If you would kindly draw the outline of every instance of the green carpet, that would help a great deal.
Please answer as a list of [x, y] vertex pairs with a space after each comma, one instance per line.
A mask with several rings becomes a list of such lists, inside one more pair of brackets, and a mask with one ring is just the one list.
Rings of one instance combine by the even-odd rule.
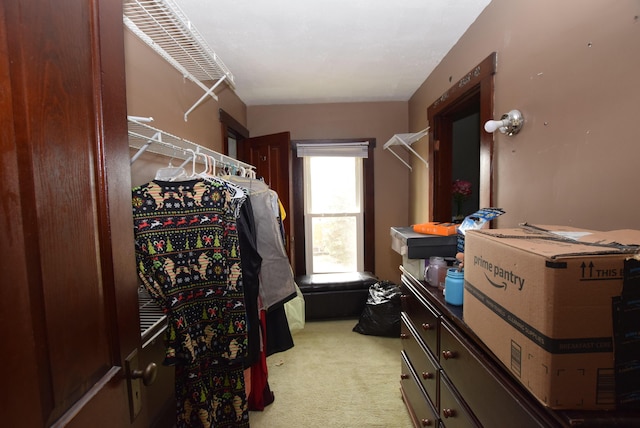
[[345, 428], [368, 427], [391, 428], [411, 428], [411, 422], [400, 393], [400, 339], [362, 335], [352, 331], [358, 319], [307, 322], [304, 329], [294, 333], [295, 346], [288, 351], [270, 356], [267, 360], [269, 373], [269, 383], [276, 400], [261, 412], [250, 412], [251, 428]]

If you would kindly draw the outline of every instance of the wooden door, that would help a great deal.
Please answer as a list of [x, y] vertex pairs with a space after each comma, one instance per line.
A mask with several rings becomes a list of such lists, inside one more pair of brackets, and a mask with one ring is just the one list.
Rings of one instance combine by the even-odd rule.
[[238, 159], [256, 166], [257, 177], [262, 177], [272, 190], [276, 191], [286, 212], [284, 223], [286, 247], [290, 262], [293, 254], [291, 235], [293, 220], [293, 211], [291, 203], [291, 170], [292, 166], [291, 157], [290, 136], [289, 132], [273, 134], [249, 138], [243, 140], [238, 143]]
[[107, 0], [35, 0], [0, 2], [0, 186], [2, 206], [0, 228], [2, 285], [0, 289], [0, 322], [5, 332], [0, 359], [3, 375], [0, 397], [3, 427], [69, 426], [74, 427], [131, 427], [129, 384], [138, 385], [140, 380], [128, 381], [125, 368], [127, 356], [134, 354], [140, 343], [130, 195], [130, 174], [127, 136], [122, 13], [122, 2]]

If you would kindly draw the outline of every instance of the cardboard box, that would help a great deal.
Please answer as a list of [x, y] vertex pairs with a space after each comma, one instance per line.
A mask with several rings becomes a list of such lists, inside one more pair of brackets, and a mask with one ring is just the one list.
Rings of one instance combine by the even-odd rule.
[[525, 226], [517, 229], [469, 230], [466, 235], [465, 262], [464, 320], [512, 374], [546, 406], [557, 409], [615, 409], [615, 396], [612, 309], [612, 298], [621, 294], [624, 259], [639, 251], [640, 231], [631, 230], [600, 232], [555, 226]]
[[422, 259], [411, 259], [406, 256], [408, 255], [403, 255], [403, 259], [402, 264], [403, 268], [407, 271], [416, 279], [423, 281], [425, 280], [424, 273], [426, 265], [429, 265], [428, 260]]

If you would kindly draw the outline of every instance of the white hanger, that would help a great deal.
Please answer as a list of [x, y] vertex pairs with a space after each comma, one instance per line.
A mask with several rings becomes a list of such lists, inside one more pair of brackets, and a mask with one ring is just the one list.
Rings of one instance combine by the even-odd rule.
[[231, 198], [237, 199], [244, 198], [245, 194], [242, 188], [239, 186], [226, 180], [225, 179], [225, 183], [229, 186], [228, 187], [234, 191], [234, 193]]
[[[223, 182], [231, 190], [233, 190], [233, 194], [231, 197], [235, 199], [244, 198], [245, 195], [242, 189], [234, 184], [215, 176], [215, 168], [216, 162], [213, 157], [200, 152], [194, 152], [193, 169], [195, 177], [196, 176], [209, 181], [214, 181]], [[195, 173], [195, 169], [196, 159], [195, 159], [198, 155], [202, 156], [204, 160], [205, 167], [203, 171], [199, 173]], [[212, 165], [213, 170], [209, 169]]]
[[197, 178], [198, 174], [196, 172], [196, 161], [197, 155], [196, 151], [195, 151], [191, 149], [185, 149], [186, 152], [190, 153], [190, 158], [187, 160], [191, 160], [192, 165], [191, 168], [191, 173], [189, 177], [192, 178]]
[[209, 162], [210, 162], [209, 167], [210, 165], [209, 172], [208, 170], [209, 175], [214, 176], [216, 175], [216, 161], [214, 157], [209, 155], [208, 154]]
[[176, 167], [173, 166], [172, 163], [173, 158], [171, 158], [167, 167], [159, 168], [157, 171], [154, 179], [162, 181], [179, 181], [189, 179], [184, 168], [180, 166]]
[[204, 178], [208, 176], [209, 168], [209, 157], [205, 154], [198, 152], [196, 152], [196, 154], [202, 156], [202, 157], [204, 161], [204, 170], [200, 173], [196, 174]]

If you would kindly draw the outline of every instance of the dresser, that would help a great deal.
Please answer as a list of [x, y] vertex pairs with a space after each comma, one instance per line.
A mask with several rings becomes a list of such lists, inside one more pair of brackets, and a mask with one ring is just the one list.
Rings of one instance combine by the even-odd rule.
[[402, 274], [401, 353], [401, 392], [415, 427], [436, 427], [440, 428], [481, 427], [493, 428], [508, 427], [640, 427], [640, 412], [575, 411], [554, 411], [542, 405], [512, 377], [502, 365], [464, 323], [462, 308], [445, 303], [442, 292], [417, 279], [401, 267]]

